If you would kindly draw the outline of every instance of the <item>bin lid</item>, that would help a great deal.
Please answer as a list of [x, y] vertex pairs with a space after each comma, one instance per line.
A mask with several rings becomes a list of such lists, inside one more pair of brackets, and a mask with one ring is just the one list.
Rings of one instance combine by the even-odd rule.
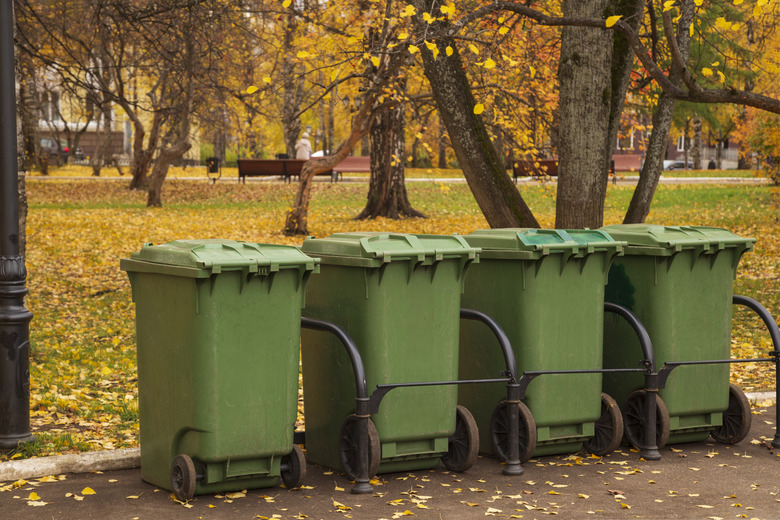
[[599, 230], [569, 230], [547, 229], [505, 228], [478, 230], [464, 237], [470, 245], [482, 248], [481, 256], [485, 258], [497, 258], [501, 257], [523, 259], [534, 259], [553, 254], [563, 254], [569, 256], [582, 256], [596, 252], [608, 252], [612, 254], [621, 252], [626, 243], [614, 240], [607, 232]]
[[600, 228], [616, 239], [627, 242], [628, 246], [626, 250], [627, 254], [642, 254], [666, 256], [685, 250], [698, 249], [708, 253], [712, 253], [729, 248], [736, 248], [743, 252], [751, 249], [756, 239], [741, 237], [725, 229], [712, 227], [696, 226], [669, 226], [645, 224], [622, 224], [607, 226]]
[[139, 252], [133, 253], [129, 259], [122, 259], [120, 265], [121, 269], [130, 272], [146, 272], [198, 278], [206, 278], [214, 274], [224, 271], [244, 270], [250, 273], [266, 274], [289, 268], [296, 268], [304, 271], [314, 270], [319, 261], [304, 254], [295, 246], [250, 243], [223, 239], [203, 239], [199, 240], [179, 240], [159, 245], [145, 244]]
[[452, 258], [474, 260], [478, 259], [479, 249], [471, 246], [460, 235], [422, 235], [382, 232], [346, 232], [337, 233], [321, 239], [310, 237], [304, 240], [301, 248], [304, 253], [322, 257], [322, 263], [374, 267], [397, 260], [411, 260], [417, 262], [429, 262]]

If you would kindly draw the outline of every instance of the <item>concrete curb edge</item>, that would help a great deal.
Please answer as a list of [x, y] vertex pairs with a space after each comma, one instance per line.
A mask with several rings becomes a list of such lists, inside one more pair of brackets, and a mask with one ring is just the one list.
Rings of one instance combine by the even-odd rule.
[[61, 455], [20, 460], [14, 460], [0, 463], [0, 481], [14, 481], [70, 473], [85, 473], [97, 471], [124, 469], [130, 469], [140, 467], [140, 448], [129, 448], [115, 450], [88, 452], [76, 454]]

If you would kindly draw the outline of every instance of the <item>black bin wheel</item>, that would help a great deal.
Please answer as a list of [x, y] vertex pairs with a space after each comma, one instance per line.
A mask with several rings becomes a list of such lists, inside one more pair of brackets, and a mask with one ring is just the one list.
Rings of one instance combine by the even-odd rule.
[[624, 432], [624, 424], [622, 414], [616, 402], [612, 397], [605, 393], [601, 393], [601, 414], [595, 425], [595, 436], [582, 445], [589, 452], [598, 456], [604, 456], [614, 451], [620, 445]]
[[[509, 425], [509, 405], [508, 401], [503, 401], [495, 408], [491, 418], [490, 425], [493, 447], [497, 455], [504, 461], [508, 461]], [[516, 403], [519, 414], [519, 461], [524, 463], [531, 459], [537, 443], [537, 433], [535, 421], [531, 412], [523, 402]]]
[[[646, 390], [642, 389], [633, 392], [629, 395], [624, 406], [623, 415], [624, 428], [625, 436], [631, 445], [639, 449], [644, 436], [646, 417], [646, 404], [645, 402]], [[670, 432], [670, 418], [668, 410], [664, 402], [661, 397], [656, 395], [656, 445], [658, 449], [663, 448], [669, 440]]]
[[471, 413], [464, 406], [458, 405], [456, 409], [456, 421], [455, 430], [452, 436], [448, 440], [448, 452], [440, 458], [445, 467], [451, 471], [458, 472], [464, 472], [471, 468], [476, 461], [479, 448], [479, 435], [477, 425]]
[[[340, 432], [339, 448], [341, 461], [345, 471], [350, 478], [354, 481], [358, 476], [358, 471], [359, 421], [361, 420], [358, 416], [353, 414], [347, 417], [343, 423]], [[367, 421], [369, 451], [368, 472], [368, 477], [376, 475], [381, 461], [381, 443], [378, 432], [375, 425], [370, 419], [361, 419]]]
[[281, 462], [281, 478], [285, 486], [289, 489], [297, 487], [305, 480], [307, 471], [306, 461], [305, 456], [301, 448], [295, 443], [291, 452], [287, 455], [282, 457]]
[[749, 402], [743, 391], [732, 382], [729, 386], [729, 402], [728, 407], [723, 413], [723, 421], [722, 425], [711, 432], [711, 437], [719, 443], [728, 444], [735, 444], [743, 440], [748, 434], [750, 430], [752, 422], [752, 415]]
[[172, 464], [171, 471], [171, 487], [175, 497], [179, 500], [184, 502], [193, 498], [195, 491], [197, 479], [197, 475], [193, 461], [191, 457], [185, 454], [178, 454], [175, 458]]

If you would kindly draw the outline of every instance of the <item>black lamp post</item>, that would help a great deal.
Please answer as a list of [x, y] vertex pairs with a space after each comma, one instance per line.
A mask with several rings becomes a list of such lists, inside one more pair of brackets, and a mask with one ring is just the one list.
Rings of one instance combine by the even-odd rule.
[[33, 440], [30, 430], [29, 395], [29, 324], [33, 315], [24, 307], [24, 298], [27, 293], [25, 263], [19, 249], [17, 144], [14, 45], [13, 0], [0, 0], [0, 449], [13, 449], [20, 443]]

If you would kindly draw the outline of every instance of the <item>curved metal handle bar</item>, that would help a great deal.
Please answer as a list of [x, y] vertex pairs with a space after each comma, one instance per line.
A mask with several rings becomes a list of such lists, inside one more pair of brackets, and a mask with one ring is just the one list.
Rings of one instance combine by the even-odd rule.
[[368, 402], [368, 395], [366, 375], [363, 362], [359, 352], [354, 342], [348, 334], [338, 326], [333, 323], [316, 319], [301, 317], [301, 326], [307, 328], [322, 331], [329, 332], [335, 335], [345, 348], [350, 359], [352, 365], [355, 378], [357, 399], [360, 401]]
[[[775, 363], [776, 377], [776, 404], [780, 398], [780, 329], [771, 314], [759, 303], [755, 300], [751, 298], [739, 295], [733, 295], [732, 300], [733, 304], [746, 306], [758, 314], [768, 329], [774, 346], [774, 351], [770, 353], [773, 357]], [[776, 426], [776, 431], [773, 439], [771, 443], [773, 447], [780, 448], [780, 427]], [[776, 408], [776, 425], [780, 423], [780, 403]]]
[[323, 320], [301, 317], [301, 326], [306, 328], [333, 333], [345, 348], [352, 364], [356, 386], [356, 414], [359, 418], [358, 425], [358, 439], [355, 482], [350, 491], [354, 494], [365, 494], [373, 492], [373, 487], [370, 483], [370, 475], [368, 475], [369, 461], [367, 423], [369, 419], [368, 407], [369, 401], [365, 371], [361, 356], [354, 342], [346, 332], [335, 324]]
[[490, 316], [482, 312], [470, 309], [460, 308], [460, 318], [467, 319], [483, 322], [493, 333], [498, 341], [503, 353], [506, 367], [506, 371], [511, 383], [517, 383], [517, 373], [515, 356], [510, 342], [507, 335], [497, 322]]
[[732, 302], [737, 305], [741, 305], [749, 308], [759, 315], [769, 331], [774, 348], [774, 352], [773, 354], [775, 357], [780, 356], [780, 329], [767, 309], [754, 299], [745, 296], [737, 295], [733, 295]]
[[650, 373], [655, 374], [656, 370], [654, 352], [651, 340], [647, 331], [644, 326], [634, 314], [626, 308], [610, 302], [605, 302], [604, 306], [605, 312], [609, 312], [617, 314], [625, 319], [634, 330], [637, 335], [645, 357], [645, 361], [647, 364], [647, 368]]

